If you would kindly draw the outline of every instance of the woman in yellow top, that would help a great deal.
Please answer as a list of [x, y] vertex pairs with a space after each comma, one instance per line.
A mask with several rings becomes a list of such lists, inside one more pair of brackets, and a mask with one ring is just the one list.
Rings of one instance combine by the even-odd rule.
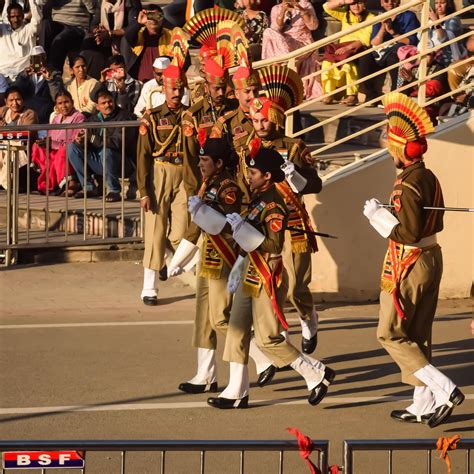
[[[370, 39], [372, 26], [368, 26], [340, 38], [340, 48], [336, 44], [331, 50], [331, 54], [326, 54], [322, 64], [322, 72], [321, 77], [323, 88], [323, 93], [328, 93], [348, 83], [349, 85], [346, 90], [346, 97], [340, 102], [347, 105], [356, 105], [359, 86], [351, 84], [359, 78], [356, 63], [352, 61], [347, 63], [340, 67], [337, 67], [325, 72], [334, 62], [338, 62], [355, 54], [370, 45]], [[343, 31], [353, 27], [356, 23], [361, 23], [375, 15], [366, 10], [366, 0], [329, 0], [323, 6], [325, 12], [342, 23], [341, 31]], [[335, 101], [332, 95], [323, 100], [326, 103], [331, 103]]]

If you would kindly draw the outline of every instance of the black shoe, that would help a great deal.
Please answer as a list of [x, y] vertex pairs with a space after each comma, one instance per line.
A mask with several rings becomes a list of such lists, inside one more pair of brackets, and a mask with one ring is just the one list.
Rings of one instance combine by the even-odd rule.
[[270, 383], [274, 376], [276, 372], [276, 368], [274, 365], [270, 365], [267, 369], [260, 373], [257, 382], [258, 387], [262, 387]]
[[398, 421], [409, 423], [420, 423], [427, 424], [432, 414], [428, 414], [419, 416], [414, 415], [406, 410], [395, 410], [391, 412], [390, 416], [394, 419]]
[[154, 306], [158, 305], [158, 300], [157, 296], [144, 296], [142, 299], [142, 300], [145, 305]]
[[303, 354], [312, 354], [315, 350], [317, 346], [318, 340], [317, 332], [311, 339], [305, 339], [303, 336], [301, 345], [302, 349]]
[[166, 281], [168, 278], [167, 270], [167, 266], [166, 265], [160, 270], [159, 271], [159, 280], [162, 281]]
[[232, 409], [234, 408], [239, 409], [248, 408], [248, 395], [241, 399], [229, 399], [221, 397], [208, 397], [207, 404], [214, 408], [225, 409]]
[[454, 407], [460, 405], [464, 401], [465, 397], [463, 393], [456, 387], [451, 394], [448, 402], [445, 404], [438, 407], [428, 421], [428, 427], [433, 428], [443, 423], [452, 413]]
[[180, 384], [178, 388], [182, 391], [186, 393], [193, 394], [203, 393], [208, 392], [215, 393], [218, 391], [218, 387], [217, 382], [215, 382], [208, 384], [194, 384], [187, 382]]
[[320, 403], [327, 393], [329, 385], [331, 384], [334, 379], [336, 374], [335, 371], [328, 367], [326, 367], [323, 380], [312, 390], [308, 398], [308, 402], [312, 405], [316, 405]]

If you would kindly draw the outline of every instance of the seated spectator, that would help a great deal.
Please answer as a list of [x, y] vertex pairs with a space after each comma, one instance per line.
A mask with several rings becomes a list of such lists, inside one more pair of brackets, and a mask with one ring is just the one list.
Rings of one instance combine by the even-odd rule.
[[57, 73], [48, 81], [51, 97], [56, 97], [60, 90], [65, 89], [70, 93], [73, 98], [75, 109], [87, 116], [96, 111], [96, 105], [90, 98], [91, 91], [100, 83], [97, 80], [88, 76], [86, 62], [84, 57], [79, 55], [74, 59], [73, 59], [71, 68], [73, 77], [65, 84], [63, 84], [61, 75]]
[[30, 64], [23, 73], [18, 76], [14, 85], [21, 89], [25, 102], [25, 106], [34, 110], [38, 116], [39, 123], [48, 123], [50, 114], [53, 111], [54, 103], [51, 97], [47, 80], [51, 78], [49, 72], [46, 68], [46, 54], [41, 46], [37, 46], [32, 49], [30, 60]]
[[[370, 45], [370, 37], [372, 30], [372, 26], [369, 26], [344, 36], [339, 39], [339, 43], [327, 45], [325, 54], [323, 58], [322, 67], [323, 70], [329, 68], [332, 64], [348, 58], [366, 48]], [[360, 86], [352, 84], [359, 79], [356, 62], [352, 61], [341, 66], [322, 73], [321, 77], [324, 93], [328, 93], [347, 84], [349, 86], [345, 91], [346, 96], [340, 103], [351, 106], [357, 104], [357, 96]], [[324, 10], [331, 16], [341, 22], [341, 27], [342, 31], [352, 28], [356, 23], [361, 23], [375, 15], [366, 11], [366, 0], [344, 0], [347, 6], [341, 7], [341, 0], [329, 0], [324, 5]], [[323, 100], [328, 104], [334, 102], [334, 96], [329, 96]]]
[[[148, 81], [144, 84], [139, 98], [134, 110], [135, 115], [140, 118], [144, 114], [147, 109], [149, 110], [158, 106], [165, 102], [165, 95], [163, 89], [163, 83], [162, 76], [163, 72], [170, 64], [170, 60], [168, 56], [164, 56], [156, 59], [153, 66], [154, 79]], [[190, 100], [190, 92], [188, 88], [186, 88], [181, 101], [185, 106], [189, 106]], [[152, 94], [150, 98], [150, 93]]]
[[[429, 30], [429, 35], [430, 47], [436, 46], [463, 34], [463, 27], [459, 17], [454, 17], [435, 26]], [[437, 61], [444, 67], [448, 67], [453, 61], [458, 61], [466, 56], [467, 52], [462, 42], [457, 42], [441, 48], [441, 54]], [[433, 21], [439, 20], [455, 11], [454, 7], [453, 0], [431, 0], [430, 5], [430, 19]]]
[[19, 4], [13, 3], [8, 6], [7, 10], [8, 20], [8, 24], [0, 24], [0, 72], [10, 83], [29, 66], [31, 50], [36, 45], [36, 39], [41, 19], [41, 10], [37, 0], [32, 0], [31, 7], [32, 16], [30, 24], [25, 22], [23, 9]]
[[44, 19], [40, 33], [40, 43], [48, 54], [48, 68], [53, 71], [58, 71], [62, 73], [66, 56], [68, 56], [70, 64], [73, 57], [79, 53], [83, 39], [90, 26], [90, 21], [95, 9], [95, 0], [51, 0], [52, 4], [51, 19]]
[[[271, 27], [266, 29], [263, 34], [262, 55], [262, 59], [274, 58], [281, 55], [287, 54], [297, 49], [313, 43], [312, 32], [318, 28], [318, 23], [313, 6], [306, 0], [297, 1], [295, 0], [286, 0], [274, 6], [271, 12]], [[298, 73], [303, 77], [315, 71], [319, 68], [318, 56], [317, 50], [302, 57], [298, 58], [297, 69]], [[303, 80], [306, 99], [316, 98], [320, 96], [322, 92], [321, 83], [314, 77], [308, 80]]]
[[133, 114], [133, 111], [138, 101], [142, 87], [140, 81], [133, 79], [130, 75], [126, 73], [124, 57], [120, 55], [114, 55], [109, 58], [108, 67], [101, 72], [101, 81], [109, 91], [116, 93], [116, 100], [117, 104], [120, 108]]
[[[55, 191], [62, 196], [72, 196], [79, 190], [79, 183], [72, 173], [72, 167], [67, 163], [66, 152], [67, 145], [74, 141], [79, 132], [79, 129], [67, 130], [49, 130], [46, 139], [37, 141], [33, 146], [32, 153], [32, 161], [40, 168], [40, 174], [38, 178], [37, 185], [38, 191], [45, 195], [48, 181], [49, 192]], [[85, 120], [85, 116], [74, 108], [72, 97], [70, 93], [66, 91], [60, 91], [55, 98], [55, 112], [51, 119], [51, 124], [62, 124], [81, 123]], [[49, 148], [49, 172], [47, 167], [47, 152], [46, 141], [50, 141]], [[67, 175], [69, 175], [69, 180], [66, 190]], [[66, 166], [69, 168], [66, 172]], [[48, 179], [46, 178], [49, 173]]]
[[141, 0], [99, 0], [92, 20], [91, 33], [87, 35], [82, 44], [81, 54], [86, 58], [88, 67], [89, 74], [96, 79], [100, 79], [100, 73], [107, 65], [107, 60], [111, 55], [120, 54], [120, 43], [126, 28], [132, 23], [136, 21], [138, 14], [142, 9]]
[[[5, 96], [6, 105], [0, 108], [0, 127], [4, 127], [8, 126], [13, 127], [17, 130], [23, 125], [38, 124], [37, 114], [32, 110], [25, 107], [21, 90], [13, 86], [6, 89]], [[28, 168], [28, 157], [26, 151], [20, 150], [18, 154], [19, 180], [19, 192], [26, 192]], [[7, 150], [0, 150], [0, 185], [6, 190], [8, 186], [9, 180], [7, 173]], [[36, 133], [31, 133], [30, 138], [36, 140]], [[10, 144], [18, 144], [14, 141], [11, 141]]]
[[[397, 15], [373, 26], [371, 37], [371, 45], [376, 46], [418, 28], [420, 24], [415, 14], [411, 11], [405, 11]], [[411, 45], [416, 46], [418, 42], [416, 32], [413, 35], [396, 42], [387, 47], [365, 56], [359, 59], [358, 64], [358, 70], [361, 77], [368, 76], [381, 69], [398, 63], [397, 50], [404, 45]], [[363, 83], [364, 84], [367, 102], [381, 95], [385, 78], [385, 74], [381, 74]], [[400, 5], [400, 0], [381, 0], [381, 6], [385, 12], [392, 10]], [[394, 67], [390, 72], [392, 90], [396, 88], [398, 72], [398, 68]]]
[[253, 61], [257, 61], [261, 59], [262, 51], [262, 45], [263, 33], [270, 25], [267, 15], [264, 11], [259, 10], [260, 0], [241, 0], [242, 8], [241, 10], [237, 10], [245, 21], [245, 27], [244, 31], [248, 41], [251, 57]]
[[126, 69], [133, 78], [137, 79], [143, 83], [149, 80], [153, 79], [153, 73], [152, 66], [156, 57], [168, 55], [170, 47], [171, 35], [171, 31], [163, 26], [163, 13], [161, 7], [153, 5], [148, 5], [146, 9], [139, 12], [137, 20], [130, 25], [126, 30], [121, 45], [121, 52], [125, 59]]
[[[91, 174], [103, 176], [103, 160], [105, 159], [107, 194], [105, 198], [107, 202], [115, 202], [121, 200], [121, 185], [120, 181], [122, 165], [122, 131], [121, 127], [109, 128], [105, 132], [103, 128], [96, 128], [88, 130], [87, 182], [85, 182], [84, 162], [84, 147], [85, 131], [80, 132], [72, 143], [67, 147], [69, 160], [79, 179], [82, 189], [74, 197], [83, 198], [85, 192], [89, 198], [98, 196], [98, 190], [92, 179]], [[115, 101], [115, 94], [106, 90], [104, 86], [100, 85], [94, 89], [91, 99], [97, 102], [97, 112], [87, 119], [87, 122], [102, 122], [106, 123], [119, 121], [132, 120], [132, 116], [128, 112], [117, 107]], [[136, 134], [136, 128], [125, 128], [125, 176], [129, 176], [133, 171], [135, 162]], [[104, 158], [103, 138], [106, 134], [105, 152]]]

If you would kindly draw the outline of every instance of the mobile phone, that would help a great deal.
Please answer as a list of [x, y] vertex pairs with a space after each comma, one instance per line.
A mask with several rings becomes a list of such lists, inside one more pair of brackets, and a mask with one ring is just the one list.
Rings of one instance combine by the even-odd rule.
[[30, 65], [35, 73], [37, 73], [41, 71], [41, 70], [45, 65], [45, 59], [43, 54], [38, 54], [40, 55], [34, 55], [30, 56]]
[[112, 70], [108, 70], [106, 73], [106, 78], [108, 79], [112, 79], [114, 76], [114, 71]]
[[162, 20], [163, 16], [161, 12], [154, 10], [152, 11], [148, 11], [146, 14], [148, 20], [157, 22]]

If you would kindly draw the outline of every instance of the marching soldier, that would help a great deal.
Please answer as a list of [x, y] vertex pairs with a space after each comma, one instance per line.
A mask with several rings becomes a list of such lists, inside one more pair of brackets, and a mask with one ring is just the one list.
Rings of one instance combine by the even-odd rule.
[[[257, 98], [259, 94], [260, 84], [258, 74], [249, 67], [245, 66], [240, 66], [232, 77], [232, 81], [234, 88], [236, 97], [239, 103], [239, 107], [224, 114], [217, 121], [211, 132], [211, 137], [220, 137], [229, 135], [234, 148], [238, 155], [240, 163], [244, 163], [249, 150], [249, 144], [255, 134], [250, 115], [250, 105], [253, 99]], [[236, 179], [244, 194], [244, 202], [246, 205], [249, 201], [250, 195], [248, 184], [242, 173], [237, 173]]]
[[144, 281], [141, 297], [146, 305], [158, 305], [156, 286], [156, 272], [165, 267], [165, 250], [169, 241], [173, 249], [177, 247], [188, 226], [187, 199], [183, 182], [183, 142], [181, 120], [183, 109], [181, 101], [186, 83], [184, 72], [178, 67], [172, 64], [162, 72], [166, 102], [152, 110], [149, 114], [145, 114], [140, 125], [137, 152], [137, 182], [140, 195], [140, 206], [145, 212], [145, 248], [143, 261], [144, 269]]
[[243, 218], [237, 213], [227, 214], [227, 221], [231, 224], [234, 239], [240, 247], [241, 251], [229, 275], [228, 290], [235, 294], [229, 322], [223, 359], [230, 362], [230, 377], [228, 387], [217, 397], [209, 397], [208, 404], [213, 407], [222, 409], [237, 408], [246, 408], [248, 404], [249, 379], [247, 367], [252, 325], [259, 346], [266, 351], [279, 367], [289, 365], [304, 377], [310, 392], [308, 402], [313, 405], [319, 404], [326, 394], [328, 387], [335, 377], [335, 372], [320, 362], [300, 353], [295, 347], [290, 344], [280, 332], [281, 326], [288, 328], [282, 312], [282, 303], [285, 296], [284, 273], [280, 254], [283, 247], [285, 228], [288, 216], [284, 201], [276, 189], [274, 183], [282, 182], [286, 177], [280, 167], [284, 164], [283, 158], [276, 151], [262, 148], [254, 155], [247, 157], [246, 162], [249, 175], [249, 184], [253, 193], [251, 201]]
[[390, 416], [398, 421], [413, 423], [425, 423], [432, 428], [444, 422], [451, 414], [454, 407], [461, 404], [465, 397], [452, 381], [431, 364], [431, 339], [433, 319], [435, 314], [442, 271], [442, 257], [441, 250], [435, 235], [443, 229], [443, 211], [426, 210], [426, 206], [444, 207], [441, 187], [435, 175], [424, 166], [423, 155], [427, 149], [426, 135], [434, 130], [427, 113], [412, 100], [398, 92], [392, 92], [382, 100], [388, 117], [388, 149], [399, 172], [390, 199], [393, 211], [385, 210], [377, 199], [367, 200], [363, 212], [375, 230], [385, 238], [389, 238], [389, 244], [382, 272], [379, 321], [377, 332], [378, 340], [401, 369], [402, 382], [414, 386], [413, 402], [406, 410], [394, 410]]
[[186, 189], [188, 196], [195, 195], [200, 186], [201, 180], [198, 164], [199, 148], [199, 144], [197, 138], [200, 130], [204, 130], [208, 138], [212, 129], [218, 118], [230, 110], [236, 109], [237, 105], [236, 101], [231, 101], [225, 98], [225, 94], [228, 77], [227, 69], [219, 65], [212, 57], [206, 61], [204, 69], [206, 81], [204, 85], [205, 91], [205, 96], [198, 101], [183, 114], [184, 154], [184, 164], [185, 168], [184, 179]]
[[[302, 140], [289, 138], [284, 135], [284, 111], [300, 103], [303, 95], [302, 81], [295, 72], [283, 66], [272, 66], [259, 71], [262, 87], [267, 96], [252, 100], [250, 114], [257, 139], [263, 147], [277, 151], [286, 160], [284, 169], [286, 180], [275, 186], [282, 196], [289, 211], [288, 225], [291, 229], [287, 230], [283, 255], [283, 263], [288, 275], [288, 298], [298, 312], [302, 329], [302, 339], [301, 348], [303, 353], [310, 354], [316, 350], [318, 319], [309, 287], [312, 273], [311, 262], [311, 254], [317, 250], [316, 238], [311, 233], [313, 229], [311, 221], [303, 202], [301, 195], [320, 192], [323, 183], [312, 165], [313, 161], [308, 149]], [[268, 362], [266, 369], [260, 374], [259, 385], [264, 386], [274, 377], [275, 367]], [[281, 90], [291, 90], [292, 94], [283, 94]]]
[[197, 373], [192, 379], [179, 385], [179, 389], [187, 393], [217, 392], [217, 376], [215, 354], [217, 343], [217, 332], [226, 335], [232, 300], [232, 296], [227, 290], [227, 281], [230, 271], [236, 260], [236, 252], [225, 214], [241, 211], [242, 192], [232, 178], [236, 162], [235, 155], [225, 139], [206, 139], [205, 132], [200, 133], [199, 167], [204, 180], [197, 195], [189, 197], [189, 209], [193, 222], [190, 227], [187, 238], [182, 240], [169, 266], [169, 276], [176, 276], [185, 270], [186, 263], [190, 261], [197, 248], [196, 243], [200, 234], [192, 231], [191, 227], [198, 226], [202, 232], [203, 242], [197, 273], [196, 292], [196, 312], [193, 339], [193, 346], [197, 348]]

